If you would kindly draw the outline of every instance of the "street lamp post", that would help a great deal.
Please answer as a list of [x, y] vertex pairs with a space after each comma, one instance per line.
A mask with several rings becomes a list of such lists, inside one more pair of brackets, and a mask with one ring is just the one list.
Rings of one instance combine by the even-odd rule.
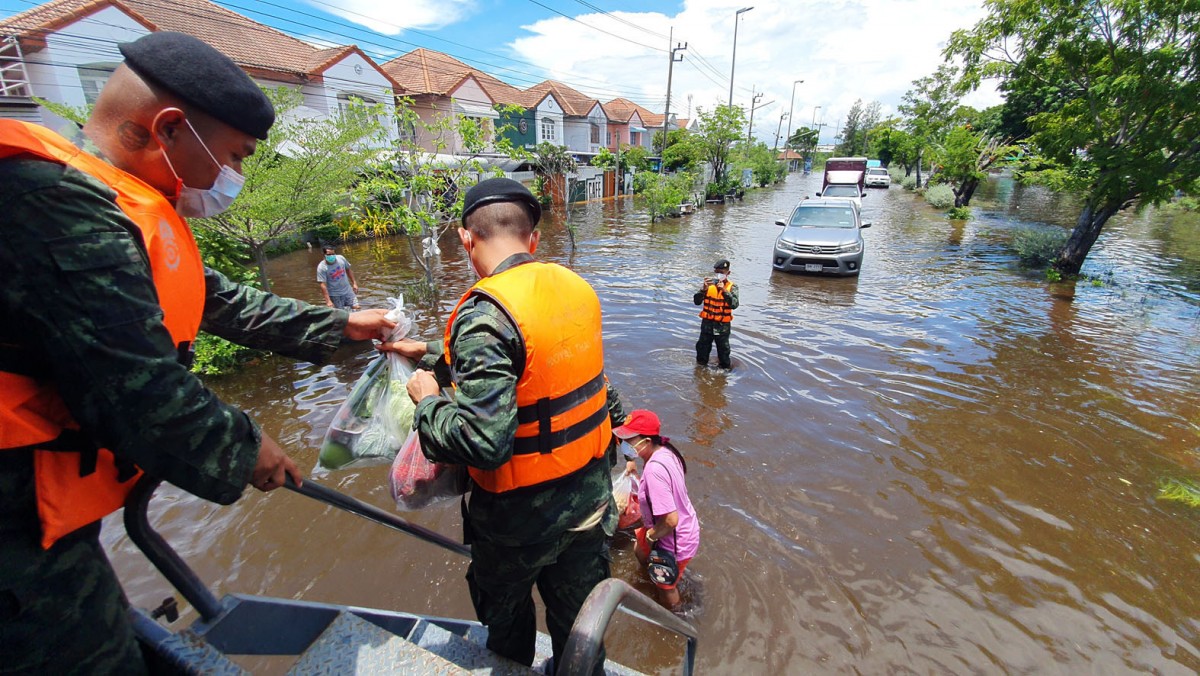
[[790, 142], [792, 122], [792, 113], [794, 109], [794, 98], [796, 87], [796, 85], [804, 82], [804, 80], [797, 80], [793, 82], [793, 87], [790, 106], [789, 105], [788, 132], [784, 142], [785, 150], [788, 146], [789, 140]]
[[732, 103], [734, 83], [734, 75], [736, 63], [736, 55], [737, 31], [740, 15], [745, 12], [749, 11], [754, 8], [752, 7], [745, 7], [736, 11], [735, 16], [735, 29], [733, 43], [733, 50], [731, 64], [731, 70], [729, 96], [728, 106], [732, 109]]
[[781, 114], [779, 122], [777, 126], [777, 133], [774, 147], [776, 152], [778, 151], [779, 141], [781, 131], [782, 127], [782, 122], [784, 119], [789, 117], [789, 113], [785, 113], [787, 112]]

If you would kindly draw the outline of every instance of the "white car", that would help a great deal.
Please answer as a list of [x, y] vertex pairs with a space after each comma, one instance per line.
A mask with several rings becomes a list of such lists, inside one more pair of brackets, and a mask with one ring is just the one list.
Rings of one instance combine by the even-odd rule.
[[890, 187], [891, 180], [889, 172], [886, 168], [878, 167], [867, 168], [865, 178], [865, 187], [881, 187], [886, 189]]
[[823, 191], [817, 193], [817, 197], [845, 199], [852, 202], [858, 210], [862, 208], [862, 197], [866, 194], [860, 191], [858, 183], [848, 184], [842, 184], [832, 183], [824, 187]]

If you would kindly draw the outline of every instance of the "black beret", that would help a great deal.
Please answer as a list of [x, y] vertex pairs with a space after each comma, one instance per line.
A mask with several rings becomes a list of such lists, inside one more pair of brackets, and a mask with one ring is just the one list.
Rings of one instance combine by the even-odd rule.
[[132, 42], [119, 44], [119, 49], [129, 67], [138, 74], [210, 116], [238, 130], [264, 140], [276, 117], [273, 106], [258, 85], [228, 57], [197, 38], [183, 33], [162, 31], [151, 33]]
[[530, 216], [532, 224], [536, 226], [540, 220], [541, 214], [541, 206], [535, 197], [523, 184], [508, 178], [488, 178], [469, 189], [464, 199], [462, 222], [465, 228], [468, 215], [478, 208], [491, 203], [506, 202], [518, 202], [525, 206]]
[[720, 259], [714, 264], [713, 269], [716, 270], [728, 270], [730, 266], [730, 262], [726, 259]]

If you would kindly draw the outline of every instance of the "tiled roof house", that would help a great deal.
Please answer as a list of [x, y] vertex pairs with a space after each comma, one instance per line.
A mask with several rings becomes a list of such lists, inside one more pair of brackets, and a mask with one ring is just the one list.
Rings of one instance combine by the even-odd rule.
[[[441, 117], [460, 115], [475, 119], [487, 128], [494, 129], [499, 115], [494, 106], [495, 102], [483, 86], [475, 69], [448, 55], [437, 51], [420, 48], [384, 63], [382, 68], [405, 89], [406, 97], [412, 99], [413, 106], [422, 121], [432, 125]], [[455, 154], [463, 151], [461, 139], [456, 133], [438, 140], [424, 130], [415, 130], [418, 142], [428, 151], [442, 151]]]
[[599, 100], [590, 97], [560, 82], [552, 80], [546, 80], [526, 90], [538, 94], [553, 94], [562, 105], [563, 110], [564, 144], [570, 152], [595, 154], [605, 145], [608, 131], [608, 119]]
[[[0, 65], [5, 74], [0, 92], [0, 116], [13, 117], [60, 126], [58, 118], [40, 109], [30, 100], [33, 95], [74, 107], [92, 103], [110, 74], [122, 60], [116, 45], [155, 31], [165, 30], [189, 33], [229, 56], [263, 86], [297, 86], [304, 94], [305, 115], [333, 115], [355, 97], [394, 107], [394, 97], [404, 89], [355, 45], [319, 48], [205, 0], [54, 0], [0, 21], [0, 38], [3, 42]], [[24, 77], [25, 87], [11, 86]]]

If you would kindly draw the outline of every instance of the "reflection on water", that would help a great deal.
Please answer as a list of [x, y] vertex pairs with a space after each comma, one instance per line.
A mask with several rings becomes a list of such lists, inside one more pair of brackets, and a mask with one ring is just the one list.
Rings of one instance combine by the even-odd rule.
[[[1199, 512], [1154, 499], [1159, 478], [1200, 474], [1200, 227], [1193, 216], [1165, 212], [1121, 213], [1107, 226], [1079, 283], [1050, 284], [1018, 269], [1005, 244], [1017, 226], [1072, 224], [1078, 205], [1042, 190], [996, 178], [980, 188], [974, 220], [950, 223], [909, 192], [872, 190], [864, 202], [867, 250], [861, 277], [836, 279], [780, 274], [769, 267], [775, 223], [820, 179], [794, 176], [782, 188], [752, 193], [743, 202], [653, 224], [628, 201], [572, 208], [580, 246], [572, 256], [558, 214], [545, 223], [540, 256], [571, 265], [595, 286], [604, 306], [607, 373], [630, 407], [652, 407], [689, 460], [688, 485], [703, 524], [703, 543], [683, 588], [687, 615], [701, 630], [700, 668], [707, 672], [1168, 672], [1200, 671]], [[238, 505], [222, 509], [163, 488], [155, 517], [169, 539], [217, 589], [474, 617], [464, 584], [465, 562], [448, 553], [290, 494], [250, 492]], [[310, 468], [328, 422], [371, 355], [369, 348], [349, 345], [326, 367], [272, 359], [211, 385], [222, 396], [245, 407]], [[691, 296], [716, 258], [728, 258], [742, 297], [732, 330], [734, 371], [697, 367], [692, 356], [700, 322]], [[366, 306], [377, 306], [420, 276], [404, 239], [346, 244]], [[651, 671], [672, 667], [679, 642], [622, 617], [607, 635], [610, 656]], [[472, 281], [453, 233], [441, 241], [442, 298], [416, 310], [418, 335], [435, 339], [452, 304]], [[166, 590], [115, 526], [105, 536], [134, 602], [156, 604]], [[271, 262], [278, 292], [317, 301], [316, 252], [299, 251]], [[330, 473], [323, 482], [387, 508], [386, 467]], [[615, 537], [612, 571], [649, 594], [652, 590], [634, 560], [629, 536]], [[455, 536], [459, 531], [458, 506], [444, 505], [410, 516], [421, 525]]]

